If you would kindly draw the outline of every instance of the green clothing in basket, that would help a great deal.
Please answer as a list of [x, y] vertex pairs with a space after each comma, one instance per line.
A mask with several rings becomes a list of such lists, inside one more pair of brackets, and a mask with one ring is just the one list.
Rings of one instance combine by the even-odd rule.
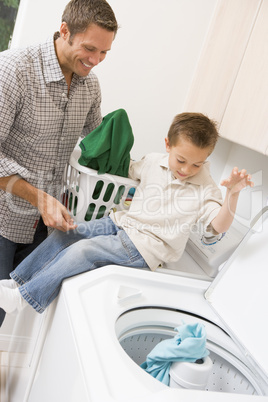
[[109, 173], [109, 174], [127, 177], [130, 160], [130, 151], [134, 142], [134, 138], [131, 126], [126, 111], [123, 109], [119, 109], [110, 113], [104, 117], [101, 124], [84, 138], [79, 145], [81, 149], [81, 156], [79, 159], [79, 163], [92, 169], [97, 170], [99, 174]]

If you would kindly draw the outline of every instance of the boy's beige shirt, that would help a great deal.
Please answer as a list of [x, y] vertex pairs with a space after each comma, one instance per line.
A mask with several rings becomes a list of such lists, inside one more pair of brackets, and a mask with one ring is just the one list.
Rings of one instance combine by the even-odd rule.
[[140, 182], [137, 188], [129, 210], [125, 211], [112, 212], [110, 216], [115, 223], [124, 229], [150, 268], [154, 271], [160, 264], [179, 260], [184, 250], [191, 231], [199, 230], [201, 234], [209, 232], [215, 235], [210, 223], [217, 215], [222, 205], [222, 194], [210, 175], [208, 161], [204, 164], [201, 170], [194, 176], [184, 181], [174, 178], [168, 166], [168, 154], [151, 153], [138, 162], [131, 162], [129, 170], [129, 177]]

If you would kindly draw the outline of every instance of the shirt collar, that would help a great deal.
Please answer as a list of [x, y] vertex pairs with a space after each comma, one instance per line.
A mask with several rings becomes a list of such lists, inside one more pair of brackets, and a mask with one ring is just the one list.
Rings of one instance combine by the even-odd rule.
[[[206, 161], [203, 165], [202, 167], [197, 174], [192, 177], [191, 177], [186, 180], [181, 181], [181, 180], [174, 178], [174, 183], [180, 184], [182, 185], [186, 183], [188, 183], [198, 185], [203, 185], [206, 180], [209, 174], [209, 165], [210, 165], [209, 161]], [[160, 160], [160, 166], [170, 171], [169, 166], [168, 159], [169, 161], [169, 155], [167, 154], [162, 156], [164, 157]]]
[[56, 53], [54, 45], [54, 36], [51, 36], [46, 42], [41, 45], [42, 58], [43, 64], [43, 72], [46, 84], [50, 83], [51, 82], [59, 81], [64, 79], [64, 76], [60, 67]]

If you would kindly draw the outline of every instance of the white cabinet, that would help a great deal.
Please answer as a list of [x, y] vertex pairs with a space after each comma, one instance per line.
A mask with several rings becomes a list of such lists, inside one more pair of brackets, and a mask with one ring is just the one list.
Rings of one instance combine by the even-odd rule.
[[236, 80], [221, 124], [221, 131], [224, 137], [237, 142], [250, 148], [266, 154], [268, 154], [268, 0], [264, 0], [262, 4], [255, 24]]
[[268, 0], [220, 0], [217, 7], [197, 68], [183, 111], [196, 111], [204, 113], [219, 123], [221, 136], [239, 144], [246, 146], [259, 152], [268, 154], [268, 120], [267, 116], [268, 94]]

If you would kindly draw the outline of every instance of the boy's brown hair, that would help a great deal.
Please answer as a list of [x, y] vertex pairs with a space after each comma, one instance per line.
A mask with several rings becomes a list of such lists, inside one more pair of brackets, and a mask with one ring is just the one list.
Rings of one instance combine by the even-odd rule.
[[178, 141], [180, 137], [182, 137], [192, 142], [196, 146], [200, 148], [211, 148], [211, 153], [215, 146], [218, 139], [219, 135], [216, 122], [212, 121], [206, 116], [200, 113], [194, 113], [187, 112], [176, 115], [170, 127], [168, 134], [169, 146], [175, 146]]

